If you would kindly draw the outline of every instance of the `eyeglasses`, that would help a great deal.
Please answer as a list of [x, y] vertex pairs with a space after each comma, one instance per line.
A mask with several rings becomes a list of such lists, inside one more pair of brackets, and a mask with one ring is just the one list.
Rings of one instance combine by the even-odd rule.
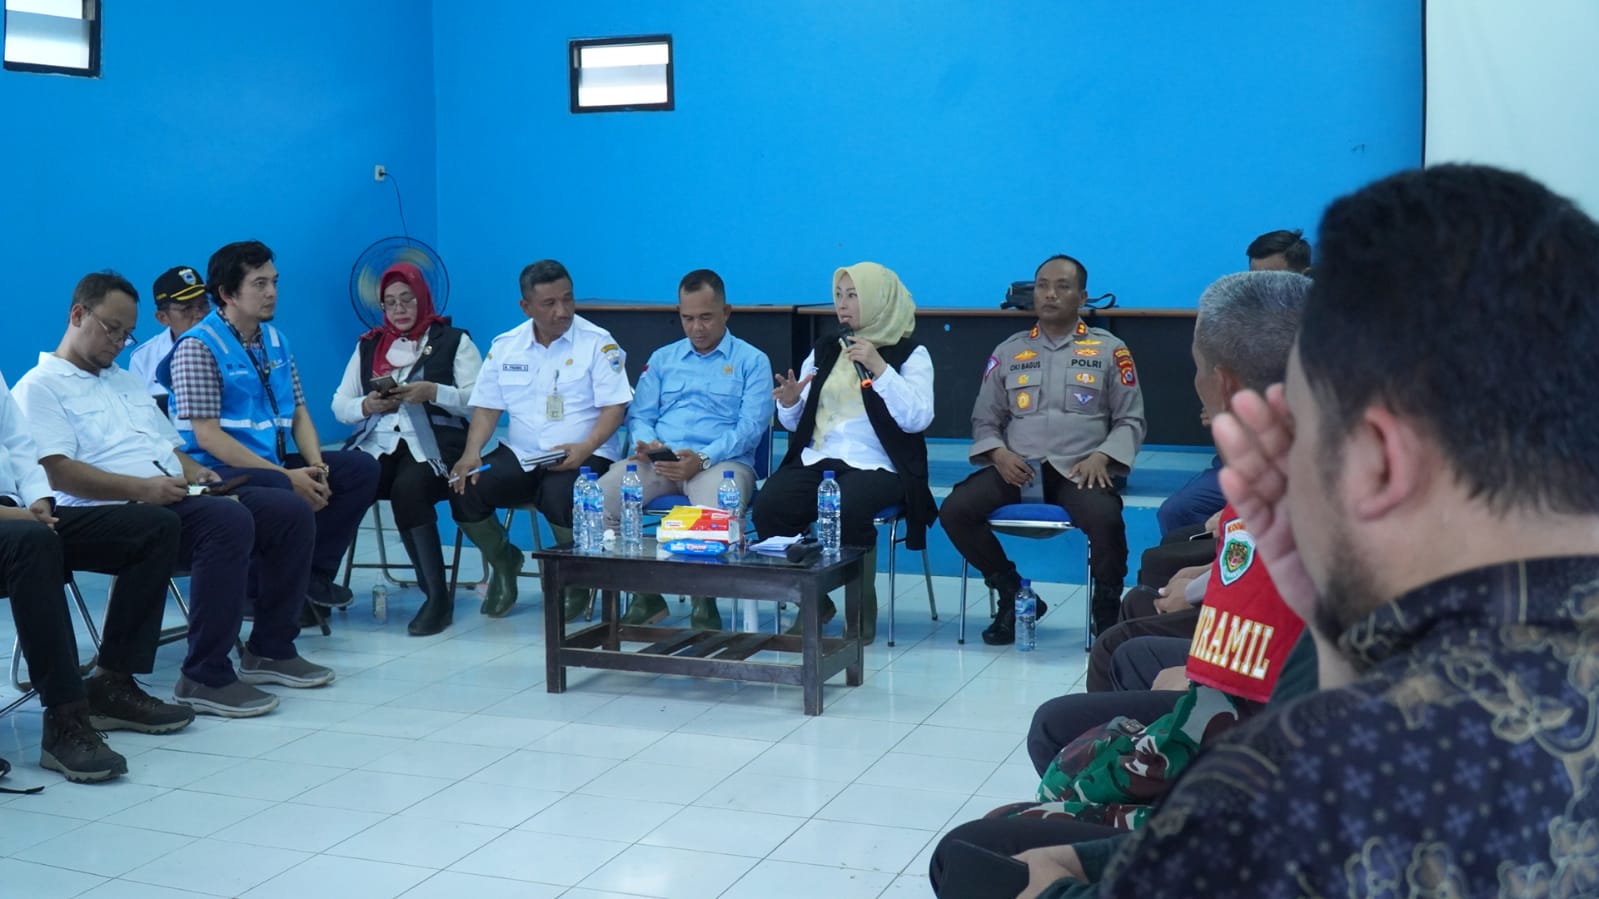
[[93, 312], [89, 312], [87, 316], [96, 322], [112, 342], [124, 348], [133, 347], [138, 341], [133, 335], [133, 326], [116, 332], [97, 316]]
[[393, 299], [384, 299], [380, 302], [384, 309], [389, 310], [397, 310], [403, 308], [415, 308], [417, 305], [417, 299], [414, 295], [409, 297], [404, 297]]

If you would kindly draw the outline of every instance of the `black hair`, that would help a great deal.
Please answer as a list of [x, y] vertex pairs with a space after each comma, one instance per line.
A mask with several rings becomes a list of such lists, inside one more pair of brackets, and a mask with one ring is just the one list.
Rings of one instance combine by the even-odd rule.
[[1302, 236], [1302, 229], [1278, 230], [1265, 233], [1254, 239], [1246, 249], [1246, 255], [1249, 259], [1258, 260], [1278, 255], [1282, 255], [1290, 270], [1295, 272], [1304, 273], [1310, 268], [1312, 253], [1310, 244]]
[[129, 281], [117, 272], [108, 269], [84, 276], [74, 288], [71, 302], [73, 306], [81, 306], [91, 311], [98, 307], [110, 293], [119, 291], [127, 294], [137, 303], [139, 299], [139, 293]]
[[249, 270], [259, 269], [275, 259], [272, 250], [260, 241], [253, 240], [229, 243], [212, 254], [208, 262], [207, 279], [207, 290], [218, 307], [225, 306], [227, 302], [223, 293], [237, 295]]
[[1039, 270], [1040, 272], [1042, 267], [1052, 261], [1063, 260], [1071, 263], [1077, 270], [1079, 278], [1078, 289], [1087, 292], [1088, 274], [1086, 268], [1078, 259], [1066, 254], [1057, 254], [1048, 258], [1039, 264], [1035, 270], [1035, 281]]
[[726, 298], [724, 281], [717, 273], [709, 269], [696, 269], [683, 276], [678, 286], [679, 294], [697, 291], [709, 286], [717, 298], [725, 302]]
[[566, 268], [560, 262], [550, 259], [536, 261], [526, 266], [520, 274], [519, 279], [520, 290], [525, 295], [530, 294], [534, 287], [564, 279], [571, 281], [571, 277]]
[[1599, 331], [1599, 226], [1567, 199], [1523, 175], [1483, 166], [1443, 165], [1396, 174], [1336, 201], [1327, 209], [1320, 227], [1320, 260], [1299, 335], [1300, 365], [1321, 406], [1328, 447], [1336, 447], [1366, 408], [1378, 403], [1418, 422], [1432, 436], [1463, 487], [1498, 513], [1516, 509], [1587, 515], [1599, 514], [1599, 378], [1587, 377]]

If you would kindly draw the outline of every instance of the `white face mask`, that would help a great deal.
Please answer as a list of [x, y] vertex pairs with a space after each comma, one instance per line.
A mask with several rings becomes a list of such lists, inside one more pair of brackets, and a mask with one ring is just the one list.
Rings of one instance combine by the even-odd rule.
[[395, 368], [405, 368], [416, 362], [419, 357], [418, 343], [402, 336], [394, 340], [387, 351], [385, 358], [389, 365]]

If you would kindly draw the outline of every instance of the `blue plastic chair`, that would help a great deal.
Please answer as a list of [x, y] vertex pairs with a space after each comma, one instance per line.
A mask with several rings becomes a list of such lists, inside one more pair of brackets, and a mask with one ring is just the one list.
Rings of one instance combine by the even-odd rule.
[[[1065, 508], [1050, 503], [1017, 503], [1002, 506], [989, 515], [987, 523], [996, 533], [1033, 539], [1048, 539], [1076, 529]], [[962, 561], [960, 616], [958, 631], [958, 643], [966, 643], [966, 616], [969, 563]], [[1085, 652], [1092, 647], [1092, 610], [1090, 601], [1085, 621]]]

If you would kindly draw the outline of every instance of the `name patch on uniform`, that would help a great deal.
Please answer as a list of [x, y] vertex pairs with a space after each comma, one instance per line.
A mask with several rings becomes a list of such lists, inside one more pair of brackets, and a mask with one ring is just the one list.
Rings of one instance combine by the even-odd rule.
[[1038, 352], [1028, 349], [1014, 355], [1013, 359], [1017, 361], [1025, 361], [1034, 359], [1038, 356]]
[[501, 370], [507, 372], [526, 372], [530, 370], [528, 364], [524, 363], [502, 363]]
[[1098, 383], [1096, 375], [1088, 372], [1080, 372], [1074, 375], [1074, 380], [1078, 383], [1089, 386], [1093, 386]]
[[1024, 370], [1038, 370], [1042, 368], [1043, 364], [1041, 360], [1033, 359], [1035, 360], [1013, 363], [1010, 365], [1008, 370], [1012, 372]]
[[1090, 359], [1072, 358], [1069, 363], [1071, 367], [1089, 368], [1098, 370], [1103, 368], [1103, 361], [1096, 359]]

